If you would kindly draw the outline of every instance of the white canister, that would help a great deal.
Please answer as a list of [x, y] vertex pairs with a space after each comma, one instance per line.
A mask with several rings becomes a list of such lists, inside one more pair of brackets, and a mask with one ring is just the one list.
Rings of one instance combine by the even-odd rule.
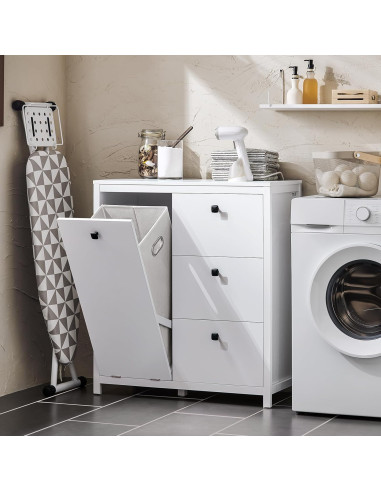
[[174, 140], [162, 140], [158, 142], [158, 178], [165, 179], [183, 179], [183, 141], [179, 142], [173, 149], [173, 145], [177, 142]]

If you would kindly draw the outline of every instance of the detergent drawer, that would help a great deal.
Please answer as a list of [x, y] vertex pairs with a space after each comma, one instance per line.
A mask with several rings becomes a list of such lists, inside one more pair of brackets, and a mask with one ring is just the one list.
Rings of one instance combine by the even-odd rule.
[[173, 318], [263, 322], [263, 258], [238, 258], [183, 256], [173, 256]]
[[162, 380], [171, 380], [171, 322], [170, 318], [171, 294], [171, 232], [169, 215], [166, 207], [119, 207], [103, 206], [91, 219], [58, 219], [59, 228], [67, 254], [94, 352], [100, 375], [104, 376]]
[[179, 255], [249, 257], [263, 257], [263, 195], [225, 194], [198, 194], [173, 194], [172, 207], [173, 233], [173, 255]]

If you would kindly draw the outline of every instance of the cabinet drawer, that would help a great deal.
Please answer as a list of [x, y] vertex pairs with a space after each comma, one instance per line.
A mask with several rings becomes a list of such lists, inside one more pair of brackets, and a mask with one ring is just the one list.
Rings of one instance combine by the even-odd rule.
[[215, 257], [175, 256], [172, 263], [173, 271], [173, 318], [216, 320], [263, 322], [263, 260], [259, 258], [237, 258]]
[[252, 257], [263, 257], [263, 204], [262, 195], [216, 194], [174, 194], [172, 203], [173, 223], [173, 255]]
[[173, 329], [173, 375], [175, 381], [182, 381], [251, 386], [263, 386], [263, 323], [240, 323], [208, 321], [174, 320]]

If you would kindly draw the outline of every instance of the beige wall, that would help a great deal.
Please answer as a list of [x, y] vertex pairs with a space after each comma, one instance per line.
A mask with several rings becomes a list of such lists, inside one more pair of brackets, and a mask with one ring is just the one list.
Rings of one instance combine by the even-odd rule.
[[[116, 56], [19, 57], [7, 56], [5, 70], [5, 125], [0, 131], [2, 175], [0, 201], [1, 253], [0, 276], [1, 309], [0, 342], [0, 395], [49, 380], [50, 347], [36, 295], [25, 187], [25, 164], [28, 153], [19, 116], [10, 109], [11, 100], [17, 98], [36, 100], [56, 99], [60, 107], [65, 125], [66, 156], [71, 169], [76, 216], [90, 216], [92, 209], [92, 179], [137, 177], [138, 131], [144, 128], [165, 128], [168, 138], [174, 138], [191, 124], [195, 127], [185, 142], [185, 177], [207, 177], [211, 150], [229, 147], [229, 143], [215, 141], [214, 130], [217, 125], [243, 125], [249, 129], [247, 146], [279, 150], [286, 178], [302, 178], [305, 195], [315, 193], [311, 152], [316, 150], [379, 149], [381, 136], [381, 113], [352, 112], [308, 113], [279, 113], [259, 109], [259, 104], [267, 101], [269, 89], [274, 102], [280, 102], [281, 88], [278, 78], [279, 69], [295, 64], [300, 65], [300, 73], [305, 74], [305, 56]], [[318, 80], [323, 93], [336, 87], [368, 88], [381, 91], [381, 57], [335, 56], [320, 56], [315, 59]], [[76, 361], [79, 373], [91, 376], [91, 348], [86, 331], [82, 325]]]
[[[299, 65], [301, 74], [305, 74], [307, 63], [303, 61], [306, 56], [152, 56], [68, 56], [67, 61], [67, 112], [70, 123], [67, 133], [69, 161], [75, 174], [74, 189], [77, 211], [88, 215], [91, 211], [91, 179], [129, 177], [137, 177], [137, 161], [138, 131], [143, 128], [165, 128], [168, 138], [174, 138], [192, 123], [194, 129], [185, 141], [185, 177], [206, 177], [211, 151], [232, 144], [225, 142], [217, 142], [214, 136], [214, 128], [219, 125], [232, 124], [245, 126], [250, 130], [246, 142], [247, 146], [279, 150], [286, 178], [303, 178], [305, 195], [315, 193], [311, 151], [340, 150], [359, 147], [370, 150], [381, 147], [381, 113], [352, 112], [280, 113], [259, 109], [259, 104], [267, 101], [269, 89], [274, 102], [281, 102], [281, 88], [278, 70], [294, 64]], [[318, 80], [324, 94], [336, 87], [369, 88], [381, 92], [381, 56], [319, 56], [315, 58]], [[287, 70], [287, 89], [290, 85], [290, 70]]]

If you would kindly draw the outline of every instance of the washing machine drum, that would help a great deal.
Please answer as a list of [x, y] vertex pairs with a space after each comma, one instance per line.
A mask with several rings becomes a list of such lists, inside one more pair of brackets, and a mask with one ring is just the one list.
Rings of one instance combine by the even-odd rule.
[[312, 312], [319, 334], [335, 348], [344, 354], [355, 357], [376, 357], [381, 356], [381, 248], [376, 245], [353, 245], [331, 254], [319, 267], [313, 279], [310, 296]]

